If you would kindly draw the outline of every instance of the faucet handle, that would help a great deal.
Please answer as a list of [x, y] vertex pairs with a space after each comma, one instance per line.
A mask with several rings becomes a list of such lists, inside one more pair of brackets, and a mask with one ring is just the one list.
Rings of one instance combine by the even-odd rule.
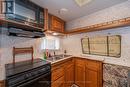
[[54, 57], [55, 55], [55, 50], [54, 52]]
[[65, 49], [64, 52], [65, 56], [67, 52]]

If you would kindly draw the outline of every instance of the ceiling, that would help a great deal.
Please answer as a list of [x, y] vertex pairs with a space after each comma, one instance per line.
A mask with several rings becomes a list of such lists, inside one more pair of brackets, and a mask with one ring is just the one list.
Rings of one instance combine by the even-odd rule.
[[[41, 6], [48, 9], [49, 10], [49, 14], [50, 13], [61, 18], [66, 21], [70, 21], [74, 19], [78, 18], [82, 16], [88, 15], [98, 11], [112, 6], [126, 1], [128, 0], [93, 0], [89, 3], [82, 7], [78, 6], [74, 1], [75, 0], [30, 0]], [[66, 12], [61, 12], [59, 15], [59, 10], [61, 9], [64, 8], [68, 9], [68, 11]]]

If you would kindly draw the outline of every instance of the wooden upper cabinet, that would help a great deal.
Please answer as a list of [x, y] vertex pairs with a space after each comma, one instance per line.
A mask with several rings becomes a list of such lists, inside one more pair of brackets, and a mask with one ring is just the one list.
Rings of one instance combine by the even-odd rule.
[[79, 86], [80, 87], [85, 87], [85, 62], [83, 58], [83, 60], [81, 59], [75, 59], [75, 84]]
[[49, 15], [49, 30], [61, 33], [64, 33], [65, 26], [65, 22], [61, 19], [55, 16], [51, 15]]
[[0, 0], [0, 14], [2, 14], [2, 0]]
[[95, 61], [89, 60], [87, 60], [86, 63], [86, 74], [85, 72], [86, 76], [85, 75], [86, 82], [86, 87], [102, 87], [102, 62]]

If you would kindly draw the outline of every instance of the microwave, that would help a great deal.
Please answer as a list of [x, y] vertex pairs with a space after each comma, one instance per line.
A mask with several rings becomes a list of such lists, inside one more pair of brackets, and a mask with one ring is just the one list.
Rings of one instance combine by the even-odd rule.
[[6, 16], [4, 17], [8, 20], [10, 20], [18, 22], [23, 23], [37, 27], [44, 28], [44, 9], [41, 7], [37, 5], [29, 0], [4, 0], [2, 3], [2, 13]]

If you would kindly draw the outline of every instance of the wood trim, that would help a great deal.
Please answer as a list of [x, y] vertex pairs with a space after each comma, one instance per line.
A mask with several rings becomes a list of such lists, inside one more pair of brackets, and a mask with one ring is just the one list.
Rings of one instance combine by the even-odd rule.
[[99, 85], [103, 87], [103, 62], [100, 62], [99, 68], [100, 66], [99, 73], [100, 73], [99, 76], [100, 80], [99, 81]]
[[130, 26], [130, 17], [125, 18], [121, 19], [108, 22], [106, 22], [102, 23], [89, 26], [78, 28], [74, 29], [70, 29], [70, 31], [67, 31], [64, 33], [69, 34], [76, 34], [88, 32], [98, 31], [111, 29], [121, 27]]
[[13, 47], [13, 51], [15, 54], [26, 53], [32, 53], [33, 51], [33, 47], [21, 48], [17, 48]]
[[48, 13], [48, 9], [44, 9], [44, 30], [48, 30], [49, 26], [48, 25], [49, 17]]
[[33, 56], [34, 51], [33, 53], [33, 47], [21, 48], [17, 48], [13, 47], [13, 64], [15, 64], [15, 56], [18, 54], [24, 54], [22, 53], [26, 54], [24, 53], [30, 53], [32, 58], [31, 61], [32, 59], [32, 63], [34, 59]]
[[5, 18], [5, 16], [6, 15], [2, 14], [2, 6], [3, 8], [2, 4], [4, 0], [0, 0], [0, 18]]
[[0, 13], [2, 13], [2, 2], [4, 1], [0, 0], [0, 6], [1, 10], [0, 8]]

